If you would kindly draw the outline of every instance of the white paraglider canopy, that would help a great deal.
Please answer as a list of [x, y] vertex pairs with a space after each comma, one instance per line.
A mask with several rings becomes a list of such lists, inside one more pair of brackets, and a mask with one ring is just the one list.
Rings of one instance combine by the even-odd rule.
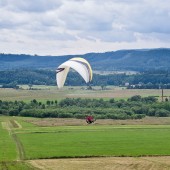
[[63, 63], [57, 68], [56, 73], [56, 79], [58, 87], [58, 88], [62, 88], [63, 87], [68, 73], [70, 69], [71, 68], [78, 72], [82, 77], [85, 81], [87, 83], [91, 81], [92, 79], [92, 70], [90, 64], [87, 62], [88, 61], [82, 58], [73, 58]]

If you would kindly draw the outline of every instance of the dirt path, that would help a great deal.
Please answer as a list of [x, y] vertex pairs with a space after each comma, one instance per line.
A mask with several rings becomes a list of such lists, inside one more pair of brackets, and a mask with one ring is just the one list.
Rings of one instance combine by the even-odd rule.
[[6, 129], [10, 132], [9, 133], [12, 137], [16, 144], [18, 153], [19, 154], [19, 158], [17, 159], [21, 160], [24, 160], [25, 158], [25, 153], [24, 148], [21, 142], [17, 136], [14, 131], [14, 128], [21, 128], [21, 127], [17, 121], [11, 120], [7, 122], [8, 128]]
[[42, 170], [47, 170], [45, 169], [52, 170], [79, 170], [128, 170], [170, 170], [170, 156], [164, 156], [162, 157], [118, 157], [90, 158], [86, 158], [66, 159], [52, 159], [36, 160], [32, 160], [28, 162], [33, 166]]

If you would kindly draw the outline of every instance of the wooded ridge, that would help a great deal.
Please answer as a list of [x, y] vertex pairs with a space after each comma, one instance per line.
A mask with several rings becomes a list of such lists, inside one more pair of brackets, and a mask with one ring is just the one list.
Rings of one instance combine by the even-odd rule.
[[0, 56], [0, 70], [12, 69], [25, 68], [32, 68], [37, 69], [41, 68], [46, 69], [55, 69], [63, 62], [73, 57], [82, 57], [86, 59], [90, 62], [91, 65], [93, 70], [107, 71], [120, 70], [144, 71], [148, 70], [157, 69], [159, 69], [170, 70], [170, 49], [168, 48], [159, 48], [157, 49], [147, 49], [121, 50], [109, 52], [101, 53], [90, 53], [82, 55], [77, 55], [55, 56], [40, 56], [36, 55], [16, 54], [5, 54], [1, 53]]

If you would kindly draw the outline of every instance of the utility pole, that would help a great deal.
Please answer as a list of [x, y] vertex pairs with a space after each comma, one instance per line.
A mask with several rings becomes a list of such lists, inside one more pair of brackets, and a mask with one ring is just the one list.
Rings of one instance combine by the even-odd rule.
[[163, 103], [163, 98], [164, 96], [163, 91], [163, 87], [162, 90], [162, 101]]

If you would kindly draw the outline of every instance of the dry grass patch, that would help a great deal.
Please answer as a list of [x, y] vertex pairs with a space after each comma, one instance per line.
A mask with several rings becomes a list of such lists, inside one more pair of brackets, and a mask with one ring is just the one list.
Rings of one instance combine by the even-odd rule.
[[[123, 120], [118, 120], [104, 119], [100, 119], [96, 120], [96, 122], [92, 125], [167, 125], [169, 124], [170, 126], [170, 117], [146, 117], [142, 119], [133, 120], [135, 119]], [[81, 119], [67, 118], [44, 118], [40, 119], [36, 119], [26, 120], [29, 122], [39, 126], [72, 126], [87, 125], [85, 119]]]
[[52, 159], [32, 160], [28, 162], [33, 166], [42, 170], [47, 170], [45, 169], [52, 170], [57, 170], [55, 169], [64, 170], [90, 170], [118, 170], [165, 170], [169, 170], [170, 168], [170, 156], [162, 157], [111, 157], [105, 158], [107, 157], [99, 158], [86, 158], [66, 159]]
[[[44, 100], [59, 100], [67, 97], [72, 98], [79, 98], [77, 97], [86, 98], [108, 98], [106, 99], [113, 98], [119, 98], [126, 99], [135, 95], [141, 95], [142, 97], [153, 96], [159, 96], [159, 100], [161, 100], [161, 89], [128, 89], [116, 88], [109, 90], [81, 90], [81, 86], [80, 88], [72, 87], [75, 89], [69, 90], [66, 88], [61, 89], [63, 90], [58, 90], [56, 86], [52, 88], [47, 86], [47, 88], [39, 90], [21, 90], [0, 88], [0, 99], [3, 100], [13, 101], [18, 100], [22, 100], [27, 101], [32, 100], [34, 99], [43, 101]], [[170, 96], [170, 89], [165, 89], [164, 91], [164, 95], [166, 96]]]
[[[142, 97], [153, 96], [159, 96], [159, 100], [161, 100], [161, 96], [162, 92], [161, 89], [127, 89], [115, 88], [117, 89], [107, 90], [96, 90], [88, 91], [84, 90], [80, 91], [73, 91], [75, 92], [70, 91], [66, 96], [67, 97], [74, 98], [78, 97], [87, 98], [118, 98], [125, 99], [131, 97], [135, 95], [141, 95]], [[170, 96], [170, 91], [169, 89], [165, 89], [164, 91], [164, 95], [169, 96]]]

